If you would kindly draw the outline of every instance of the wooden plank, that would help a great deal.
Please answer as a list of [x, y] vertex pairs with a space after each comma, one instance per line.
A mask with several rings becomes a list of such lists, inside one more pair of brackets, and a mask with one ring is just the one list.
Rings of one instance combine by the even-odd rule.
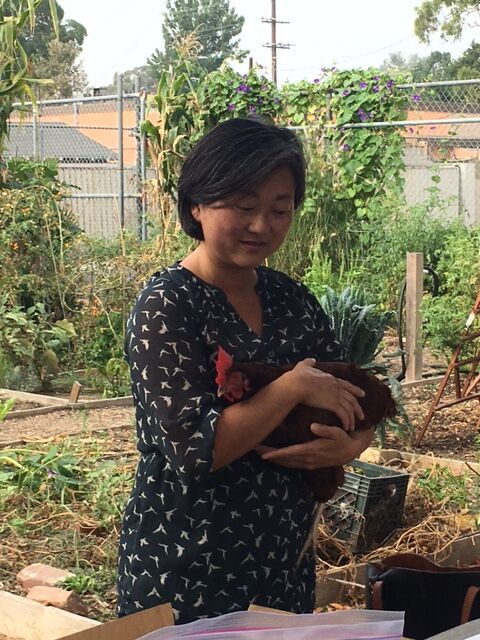
[[293, 612], [282, 610], [267, 607], [254, 604], [250, 604], [247, 610], [250, 611], [264, 613], [272, 613], [290, 615], [295, 615]]
[[12, 594], [5, 591], [0, 591], [0, 632], [6, 634], [11, 637], [23, 640], [55, 640], [61, 638], [69, 633], [82, 631], [100, 626], [99, 622], [53, 607], [48, 607], [23, 597]]
[[67, 402], [61, 405], [46, 407], [42, 407], [26, 410], [21, 410], [14, 412], [9, 412], [4, 419], [13, 419], [45, 414], [56, 411], [70, 409], [74, 410], [100, 408], [105, 408], [117, 406], [133, 406], [133, 400], [132, 396], [126, 396], [126, 397], [102, 399], [90, 401], [86, 401], [74, 403]]
[[112, 620], [94, 628], [62, 637], [61, 640], [137, 640], [146, 635], [158, 629], [174, 625], [173, 611], [170, 604], [163, 604], [114, 620]]
[[407, 365], [405, 378], [407, 382], [418, 380], [422, 378], [423, 358], [421, 334], [422, 320], [421, 307], [423, 295], [423, 253], [407, 253], [406, 282], [406, 343]]
[[442, 466], [448, 468], [454, 475], [480, 473], [480, 463], [472, 462], [465, 463], [465, 461], [448, 458], [438, 457], [431, 455], [413, 453], [400, 451], [392, 449], [381, 449], [374, 447], [368, 447], [360, 456], [360, 460], [377, 464], [388, 464], [394, 461], [403, 462], [409, 466], [409, 471], [431, 468], [436, 465]]
[[9, 398], [17, 398], [18, 400], [22, 400], [30, 402], [34, 402], [41, 405], [47, 406], [56, 405], [64, 405], [68, 403], [68, 399], [61, 398], [45, 395], [19, 391], [15, 390], [7, 389], [0, 388], [0, 395], [5, 396]]
[[82, 387], [81, 383], [77, 381], [75, 381], [72, 385], [72, 386], [69, 398], [69, 402], [73, 403], [77, 403]]
[[433, 376], [429, 378], [422, 378], [417, 380], [407, 381], [402, 382], [401, 385], [402, 388], [408, 388], [426, 386], [430, 384], [437, 384], [442, 381], [444, 376], [442, 375], [440, 376]]

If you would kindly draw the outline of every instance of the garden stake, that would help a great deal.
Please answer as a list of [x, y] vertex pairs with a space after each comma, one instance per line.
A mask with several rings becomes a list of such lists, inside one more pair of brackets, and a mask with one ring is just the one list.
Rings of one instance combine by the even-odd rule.
[[[416, 446], [419, 445], [433, 417], [434, 413], [442, 409], [473, 399], [480, 399], [480, 392], [474, 393], [477, 386], [480, 381], [480, 373], [477, 372], [480, 362], [480, 331], [469, 332], [476, 318], [480, 313], [480, 292], [479, 292], [466, 323], [464, 331], [456, 348], [435, 397], [429, 412], [426, 417], [421, 431], [416, 441]], [[440, 401], [452, 373], [454, 377], [455, 393], [456, 398], [442, 403]], [[472, 357], [462, 360], [460, 359], [460, 355], [464, 346], [470, 344], [476, 340], [475, 348], [475, 352]], [[467, 365], [471, 365], [462, 385], [460, 375], [460, 367]]]

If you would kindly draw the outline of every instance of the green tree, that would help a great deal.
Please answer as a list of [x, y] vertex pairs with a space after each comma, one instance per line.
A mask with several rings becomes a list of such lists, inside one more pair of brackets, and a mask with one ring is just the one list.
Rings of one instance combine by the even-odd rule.
[[419, 82], [438, 81], [454, 79], [451, 53], [446, 52], [434, 51], [426, 57], [421, 57], [415, 54], [406, 58], [399, 52], [390, 54], [381, 67], [382, 69], [391, 72], [397, 72], [410, 73], [412, 82]]
[[416, 13], [415, 26], [414, 24], [415, 33], [422, 42], [428, 43], [433, 33], [440, 32], [441, 37], [446, 40], [450, 38], [457, 39], [461, 36], [463, 29], [469, 22], [470, 17], [478, 20], [480, 9], [480, 0], [424, 0], [420, 6], [415, 9]]
[[466, 49], [457, 59], [452, 62], [451, 70], [452, 78], [460, 80], [476, 78], [480, 77], [480, 43], [472, 42], [469, 48]]
[[[123, 88], [126, 93], [133, 93], [135, 90], [135, 77], [138, 77], [139, 83], [139, 87], [146, 90], [149, 94], [157, 92], [158, 75], [150, 65], [145, 64], [124, 71], [122, 72], [123, 80]], [[110, 94], [116, 94], [117, 90], [117, 72], [113, 76], [112, 83], [101, 88]]]
[[164, 51], [155, 50], [148, 62], [159, 78], [161, 70], [176, 62], [178, 56], [176, 47], [181, 39], [193, 32], [200, 43], [202, 48], [198, 60], [198, 64], [203, 70], [210, 72], [218, 68], [225, 59], [230, 58], [242, 59], [247, 53], [239, 49], [239, 40], [235, 38], [240, 34], [244, 23], [244, 18], [236, 14], [235, 10], [230, 7], [229, 0], [168, 0], [162, 29], [164, 42]]
[[[56, 38], [49, 6], [49, 0], [41, 0], [36, 13], [35, 30], [31, 32], [26, 32], [21, 35], [19, 40], [29, 59], [47, 59], [49, 56], [49, 43]], [[57, 1], [55, 0], [57, 16], [58, 16], [58, 40], [61, 42], [74, 42], [81, 47], [87, 34], [86, 28], [81, 24], [74, 20], [64, 20], [64, 11]], [[13, 0], [12, 5], [18, 4], [18, 0]]]
[[57, 98], [71, 98], [74, 94], [79, 93], [84, 91], [87, 85], [87, 77], [78, 58], [81, 51], [80, 46], [73, 40], [65, 42], [53, 40], [49, 42], [47, 50], [47, 57], [34, 60], [32, 67], [32, 75], [36, 78], [48, 78], [52, 80], [52, 83], [42, 87], [41, 94], [42, 99]]

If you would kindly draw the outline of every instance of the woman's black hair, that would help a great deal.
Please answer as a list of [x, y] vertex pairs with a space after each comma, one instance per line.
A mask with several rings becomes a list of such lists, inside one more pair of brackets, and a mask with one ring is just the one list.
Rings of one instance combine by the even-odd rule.
[[295, 181], [294, 207], [297, 208], [303, 199], [305, 191], [305, 161], [301, 143], [293, 131], [253, 119], [235, 118], [224, 122], [216, 126], [197, 143], [184, 162], [178, 184], [178, 209], [181, 226], [188, 235], [199, 240], [204, 240], [201, 225], [192, 217], [192, 208], [199, 204], [209, 204], [237, 193], [245, 192], [260, 184], [277, 168], [287, 166], [291, 171]]

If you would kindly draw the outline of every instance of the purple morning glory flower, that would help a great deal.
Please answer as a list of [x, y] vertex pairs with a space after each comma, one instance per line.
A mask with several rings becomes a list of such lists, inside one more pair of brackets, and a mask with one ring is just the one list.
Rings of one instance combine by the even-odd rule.
[[256, 107], [253, 105], [249, 105], [248, 107], [248, 111], [251, 113], [255, 113], [256, 111]]
[[321, 67], [320, 71], [323, 73], [324, 73], [328, 70], [324, 67]]
[[379, 87], [380, 86], [377, 85], [373, 86], [372, 90], [374, 93], [378, 93], [379, 91]]
[[350, 145], [346, 144], [343, 144], [341, 148], [343, 152], [344, 151], [349, 151], [351, 149]]
[[379, 76], [377, 75], [373, 77], [373, 80], [377, 82], [379, 81]]
[[367, 87], [367, 83], [363, 81], [362, 80], [359, 84], [359, 88], [361, 89], [365, 89]]
[[320, 81], [320, 79], [318, 78], [316, 78], [312, 81], [316, 84], [318, 84]]
[[264, 101], [262, 97], [259, 97], [257, 100], [257, 104], [260, 105], [262, 105]]
[[351, 93], [349, 89], [346, 89], [344, 90], [342, 95], [345, 97], [347, 97]]
[[276, 97], [275, 99], [274, 97], [274, 103], [279, 104], [280, 102], [280, 98]]
[[231, 112], [235, 110], [235, 104], [231, 103], [229, 103], [227, 107], [227, 109], [230, 113]]
[[417, 102], [421, 100], [421, 99], [420, 95], [416, 94], [413, 94], [412, 97], [413, 100]]
[[389, 89], [391, 89], [395, 83], [396, 82], [392, 79], [391, 79], [386, 83], [386, 87]]
[[237, 92], [248, 92], [249, 90], [249, 88], [247, 84], [241, 83], [237, 88]]
[[357, 113], [361, 121], [364, 122], [369, 119], [369, 118], [371, 114], [367, 112], [362, 108], [357, 109]]

